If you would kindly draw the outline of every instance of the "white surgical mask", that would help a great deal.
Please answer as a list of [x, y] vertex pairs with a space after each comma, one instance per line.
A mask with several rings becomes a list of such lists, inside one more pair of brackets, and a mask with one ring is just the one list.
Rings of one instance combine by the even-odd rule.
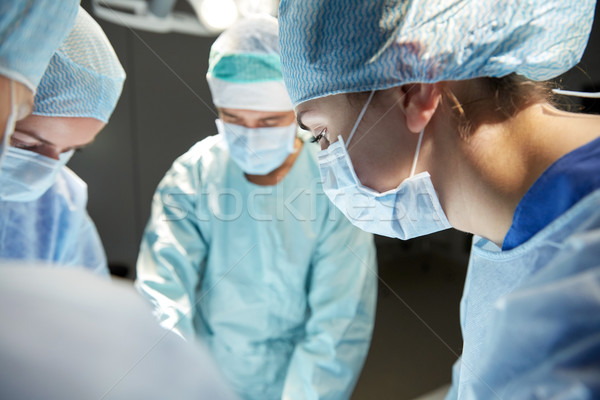
[[[451, 226], [442, 208], [428, 173], [414, 174], [423, 136], [421, 131], [411, 171], [410, 177], [406, 179], [395, 189], [380, 193], [361, 184], [354, 170], [346, 145], [340, 135], [337, 141], [318, 154], [319, 165], [325, 193], [335, 205], [354, 225], [367, 232], [405, 240], [450, 228]], [[361, 112], [348, 138], [349, 144], [373, 96], [373, 91]]]
[[225, 123], [219, 119], [215, 121], [219, 133], [224, 136], [229, 148], [231, 157], [244, 172], [253, 175], [265, 175], [282, 165], [285, 160], [294, 150], [294, 145], [297, 127], [295, 123], [288, 126], [278, 127], [250, 128], [233, 124]]
[[6, 123], [4, 130], [4, 134], [3, 138], [0, 142], [0, 168], [2, 167], [4, 159], [9, 148], [10, 138], [13, 134], [16, 122], [17, 112], [16, 107], [15, 92], [14, 81], [11, 80], [11, 88], [10, 92], [11, 98], [11, 110]]
[[5, 201], [16, 201], [23, 202], [36, 200], [40, 197], [55, 183], [57, 175], [62, 167], [65, 166], [73, 154], [73, 150], [60, 154], [59, 160], [49, 158], [34, 152], [14, 147], [9, 147], [3, 164], [0, 173], [0, 200]]

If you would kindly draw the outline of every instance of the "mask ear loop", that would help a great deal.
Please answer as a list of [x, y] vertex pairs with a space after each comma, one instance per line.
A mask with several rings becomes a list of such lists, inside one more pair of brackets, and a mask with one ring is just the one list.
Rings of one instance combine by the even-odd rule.
[[585, 92], [573, 91], [558, 89], [553, 89], [552, 92], [561, 95], [577, 97], [588, 98], [600, 98], [600, 92]]
[[350, 142], [358, 127], [358, 126], [362, 119], [376, 91], [372, 90], [370, 94], [368, 99], [362, 109], [354, 125], [350, 134], [347, 142], [346, 143], [346, 147], [348, 147]]
[[423, 129], [420, 134], [418, 141], [417, 147], [416, 149], [410, 174], [410, 177], [413, 177], [415, 172], [418, 158], [420, 151], [422, 140], [424, 133], [424, 129]]

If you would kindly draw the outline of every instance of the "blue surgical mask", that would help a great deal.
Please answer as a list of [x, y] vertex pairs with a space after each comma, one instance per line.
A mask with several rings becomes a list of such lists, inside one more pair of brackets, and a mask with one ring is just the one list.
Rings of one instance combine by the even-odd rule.
[[265, 175], [279, 167], [294, 150], [294, 145], [297, 127], [295, 123], [288, 126], [278, 127], [250, 128], [238, 125], [226, 123], [217, 118], [216, 125], [219, 133], [224, 136], [228, 146], [231, 157], [234, 161], [245, 173], [253, 175]]
[[14, 82], [12, 79], [10, 83], [11, 89], [10, 88], [11, 104], [11, 110], [6, 123], [4, 130], [4, 134], [3, 138], [0, 142], [0, 169], [2, 165], [8, 151], [10, 140], [15, 128], [17, 112], [16, 108], [15, 91]]
[[[414, 174], [423, 136], [421, 131], [410, 175], [395, 189], [380, 193], [361, 184], [354, 170], [346, 145], [340, 135], [337, 141], [318, 154], [319, 165], [325, 193], [335, 205], [354, 225], [367, 232], [405, 240], [450, 228], [451, 226], [442, 208], [428, 173]], [[348, 139], [349, 144], [373, 96], [373, 91], [358, 118]]]
[[37, 200], [55, 183], [57, 175], [63, 166], [65, 166], [73, 154], [73, 150], [60, 154], [59, 160], [52, 159], [31, 151], [13, 147], [9, 147], [3, 164], [0, 173], [0, 200], [5, 201], [15, 201], [24, 202]]

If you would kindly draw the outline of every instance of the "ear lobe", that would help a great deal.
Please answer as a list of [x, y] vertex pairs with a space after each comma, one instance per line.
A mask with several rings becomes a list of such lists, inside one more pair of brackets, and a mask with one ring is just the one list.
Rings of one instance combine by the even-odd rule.
[[427, 125], [433, 116], [439, 104], [441, 95], [437, 84], [418, 83], [420, 84], [412, 84], [401, 86], [404, 93], [403, 104], [406, 117], [407, 128], [414, 133], [420, 133]]

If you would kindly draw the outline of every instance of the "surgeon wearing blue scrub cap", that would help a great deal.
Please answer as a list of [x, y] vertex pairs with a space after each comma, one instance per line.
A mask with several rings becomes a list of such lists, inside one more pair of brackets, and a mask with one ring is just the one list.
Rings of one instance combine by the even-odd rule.
[[562, 111], [552, 105], [550, 84], [543, 81], [560, 75], [578, 62], [586, 46], [594, 15], [595, 1], [437, 0], [414, 1], [386, 0], [282, 0], [280, 8], [280, 40], [284, 78], [301, 125], [312, 132], [323, 148], [318, 156], [324, 189], [332, 201], [354, 224], [367, 231], [405, 240], [451, 227], [475, 234], [461, 308], [461, 323], [464, 343], [462, 356], [455, 366], [449, 399], [531, 399], [535, 398], [600, 399], [600, 177], [600, 117]]
[[79, 1], [75, 0], [56, 1], [52, 0], [0, 0], [0, 165], [1, 165], [16, 121], [23, 118], [30, 113], [33, 101], [33, 95], [50, 59], [73, 25], [77, 11]]
[[61, 265], [82, 266], [104, 275], [108, 275], [106, 256], [96, 229], [87, 212], [87, 185], [65, 165], [75, 151], [91, 142], [106, 124], [119, 98], [125, 77], [125, 73], [110, 43], [101, 28], [86, 11], [80, 8], [73, 28], [50, 61], [35, 95], [32, 115], [17, 122], [0, 174], [0, 258], [33, 261], [46, 261]]
[[350, 397], [367, 355], [374, 323], [377, 288], [375, 249], [372, 235], [357, 229], [328, 201], [321, 188], [316, 156], [318, 147], [308, 140], [310, 135], [298, 129], [290, 100], [283, 83], [279, 53], [277, 20], [269, 16], [255, 16], [238, 22], [221, 34], [211, 47], [207, 77], [213, 100], [219, 112], [216, 135], [205, 138], [176, 160], [158, 186], [152, 202], [152, 213], [142, 239], [137, 266], [137, 288], [151, 301], [162, 325], [177, 332], [188, 340], [200, 339], [205, 342], [232, 387], [244, 400], [321, 399], [344, 400]]

